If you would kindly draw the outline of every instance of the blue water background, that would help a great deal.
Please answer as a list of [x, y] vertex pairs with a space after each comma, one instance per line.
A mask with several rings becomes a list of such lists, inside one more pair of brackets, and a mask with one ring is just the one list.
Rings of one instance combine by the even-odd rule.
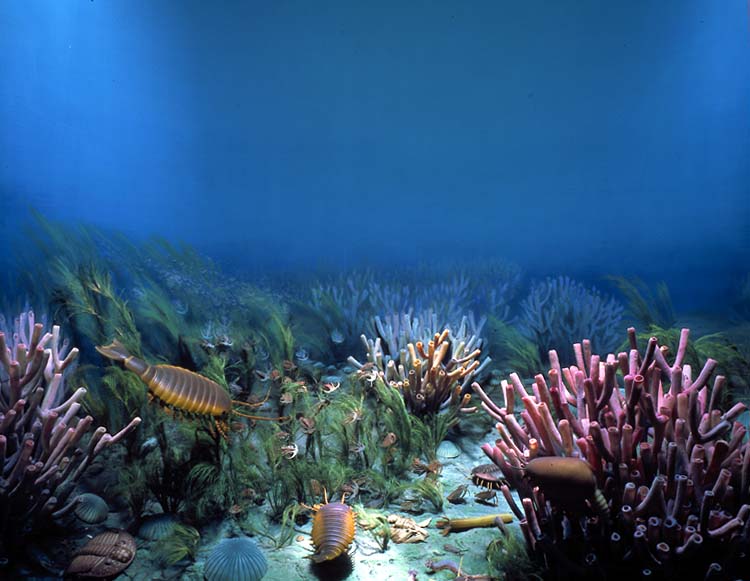
[[120, 229], [139, 240], [155, 234], [189, 242], [233, 270], [278, 271], [400, 264], [471, 257], [501, 257], [517, 262], [530, 274], [568, 274], [593, 280], [610, 272], [669, 281], [675, 301], [683, 307], [717, 308], [750, 268], [750, 38], [746, 0], [591, 1], [231, 2], [132, 0], [116, 2], [5, 0], [0, 11], [0, 262], [7, 280], [15, 247], [29, 243], [21, 228], [33, 206], [51, 218]]

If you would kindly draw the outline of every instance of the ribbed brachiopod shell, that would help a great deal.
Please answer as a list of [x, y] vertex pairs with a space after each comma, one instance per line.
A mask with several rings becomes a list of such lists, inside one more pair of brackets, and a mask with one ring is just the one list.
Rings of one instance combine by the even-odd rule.
[[177, 518], [170, 514], [159, 514], [149, 516], [144, 519], [138, 530], [138, 536], [144, 539], [154, 541], [163, 539], [170, 535], [174, 530], [175, 526], [178, 522]]
[[112, 530], [96, 536], [77, 552], [65, 573], [86, 577], [102, 578], [117, 575], [128, 567], [135, 557], [136, 551], [135, 539], [123, 530]]
[[79, 501], [74, 511], [77, 517], [82, 521], [89, 524], [97, 524], [106, 520], [109, 510], [107, 503], [102, 498], [95, 494], [89, 493], [84, 493], [79, 496]]
[[253, 541], [245, 537], [226, 539], [219, 542], [207, 559], [205, 567], [205, 576], [208, 581], [260, 581], [267, 571], [267, 564], [265, 556]]

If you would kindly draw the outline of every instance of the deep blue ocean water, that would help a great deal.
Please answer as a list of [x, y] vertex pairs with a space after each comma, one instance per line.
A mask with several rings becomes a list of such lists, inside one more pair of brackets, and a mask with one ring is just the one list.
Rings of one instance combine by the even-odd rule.
[[515, 262], [531, 275], [566, 274], [595, 281], [606, 273], [668, 281], [675, 302], [687, 308], [717, 308], [750, 267], [750, 34], [745, 0], [634, 2], [391, 2], [361, 3], [145, 1], [97, 2], [7, 1], [0, 8], [0, 238], [4, 277], [11, 281], [14, 249], [28, 241], [22, 229], [32, 207], [52, 219], [122, 230], [137, 241], [155, 234], [190, 243], [234, 272], [297, 271], [497, 257]]

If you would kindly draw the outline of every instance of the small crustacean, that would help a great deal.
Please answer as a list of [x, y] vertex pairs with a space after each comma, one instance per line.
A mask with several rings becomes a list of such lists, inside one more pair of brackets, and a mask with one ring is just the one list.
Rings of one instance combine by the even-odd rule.
[[412, 463], [412, 471], [419, 475], [432, 476], [438, 477], [442, 471], [442, 463], [436, 460], [434, 460], [428, 464], [422, 461], [417, 457], [415, 457]]
[[546, 500], [563, 508], [572, 511], [579, 511], [585, 508], [587, 502], [594, 504], [597, 510], [608, 518], [609, 514], [609, 508], [606, 500], [597, 485], [596, 478], [589, 464], [580, 458], [548, 456], [550, 457], [538, 457], [529, 461], [524, 468], [526, 476], [534, 486], [538, 486], [544, 494]]
[[474, 497], [476, 502], [487, 505], [497, 506], [498, 502], [497, 497], [497, 492], [494, 490], [482, 490], [482, 491], [475, 493]]
[[312, 507], [314, 512], [311, 533], [314, 553], [308, 557], [315, 563], [320, 563], [332, 560], [347, 552], [354, 539], [355, 533], [355, 518], [352, 508], [344, 502], [345, 496], [338, 502], [329, 502], [325, 494], [325, 504]]
[[453, 504], [460, 504], [465, 502], [465, 497], [468, 491], [468, 485], [461, 485], [447, 495], [446, 500]]
[[255, 408], [262, 406], [265, 400], [253, 404], [230, 399], [230, 395], [217, 383], [199, 374], [180, 367], [162, 364], [150, 365], [142, 359], [132, 356], [120, 342], [116, 340], [108, 346], [96, 346], [97, 351], [105, 357], [123, 363], [125, 368], [137, 374], [148, 387], [151, 394], [167, 405], [182, 412], [198, 416], [213, 418], [220, 430], [226, 432], [226, 421], [231, 414], [255, 420], [280, 421], [287, 418], [271, 418], [248, 414], [234, 409], [233, 405]]

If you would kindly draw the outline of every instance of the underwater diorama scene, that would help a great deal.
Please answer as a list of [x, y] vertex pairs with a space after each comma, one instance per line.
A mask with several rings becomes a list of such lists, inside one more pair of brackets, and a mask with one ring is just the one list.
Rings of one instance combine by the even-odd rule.
[[7, 0], [0, 10], [0, 580], [80, 579], [234, 581], [496, 581], [584, 579], [750, 580], [750, 20], [745, 0], [632, 2], [421, 2], [264, 2]]

